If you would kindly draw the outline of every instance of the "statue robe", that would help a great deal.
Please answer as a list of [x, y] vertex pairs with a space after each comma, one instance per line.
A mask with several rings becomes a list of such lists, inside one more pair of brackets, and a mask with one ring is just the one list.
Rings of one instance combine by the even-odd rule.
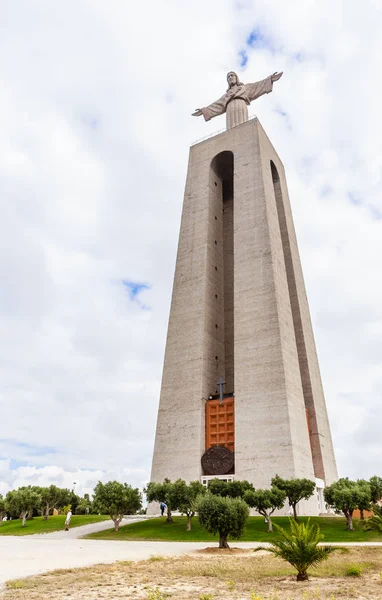
[[247, 106], [254, 100], [263, 95], [271, 92], [273, 87], [272, 76], [270, 76], [259, 82], [232, 86], [220, 99], [206, 107], [201, 109], [205, 122], [213, 118], [226, 112], [227, 124], [227, 130], [248, 120], [248, 111]]

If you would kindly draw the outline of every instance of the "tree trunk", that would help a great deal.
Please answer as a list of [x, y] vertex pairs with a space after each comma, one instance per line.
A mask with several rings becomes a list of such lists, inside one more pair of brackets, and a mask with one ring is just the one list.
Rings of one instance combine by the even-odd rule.
[[28, 515], [28, 511], [24, 511], [26, 512], [22, 512], [21, 516], [22, 520], [22, 527], [25, 527], [26, 525], [26, 520]]
[[229, 546], [227, 540], [227, 535], [223, 534], [220, 534], [219, 544], [219, 548], [222, 548], [229, 549]]
[[112, 520], [114, 521], [114, 529], [117, 533], [119, 531], [120, 521], [121, 523], [121, 518], [113, 518], [112, 516]]
[[308, 581], [309, 577], [307, 572], [299, 572], [297, 575], [297, 581]]
[[48, 520], [49, 514], [49, 504], [46, 504], [44, 516], [43, 520], [45, 521]]
[[273, 528], [272, 521], [270, 517], [271, 516], [267, 516], [268, 522], [268, 532], [274, 533], [273, 532]]
[[187, 515], [187, 524], [186, 531], [191, 531], [191, 520], [193, 515]]
[[364, 521], [365, 520], [364, 513], [364, 509], [360, 509], [360, 520]]
[[352, 513], [345, 513], [346, 518], [347, 522], [347, 530], [351, 531], [355, 531], [354, 530], [352, 519], [352, 514], [354, 513], [350, 512]]
[[0, 512], [0, 526], [2, 525], [3, 519], [3, 517], [6, 515], [2, 512]]
[[298, 520], [297, 512], [296, 508], [296, 504], [294, 504], [293, 507], [293, 512], [294, 518], [297, 522]]
[[171, 510], [168, 506], [167, 508], [167, 516], [166, 523], [172, 523], [173, 521], [172, 517]]

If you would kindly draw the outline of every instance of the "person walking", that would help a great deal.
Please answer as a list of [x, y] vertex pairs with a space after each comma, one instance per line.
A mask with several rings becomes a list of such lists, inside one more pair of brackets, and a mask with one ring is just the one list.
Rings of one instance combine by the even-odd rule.
[[167, 505], [163, 502], [160, 503], [161, 516], [163, 516], [166, 508], [167, 508]]
[[69, 509], [66, 516], [65, 525], [65, 531], [69, 531], [70, 519], [71, 521], [72, 514], [71, 509]]

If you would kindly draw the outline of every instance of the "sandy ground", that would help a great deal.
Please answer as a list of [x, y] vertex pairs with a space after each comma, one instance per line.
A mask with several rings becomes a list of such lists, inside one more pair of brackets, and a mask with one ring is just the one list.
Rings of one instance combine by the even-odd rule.
[[[0, 591], [0, 599], [5, 600], [139, 600], [249, 600], [382, 600], [382, 549], [357, 547], [346, 553], [336, 552], [316, 569], [311, 569], [309, 582], [296, 582], [296, 571], [289, 565], [263, 551], [255, 553], [241, 550], [231, 551], [196, 552], [190, 555], [162, 558], [157, 555], [140, 562], [135, 560], [91, 566], [86, 568], [65, 570], [61, 569], [34, 577], [14, 580]], [[362, 567], [361, 577], [347, 577], [347, 567], [355, 564]], [[166, 552], [171, 545], [176, 549], [177, 544], [167, 544]], [[142, 543], [137, 542], [136, 547], [142, 549]], [[182, 544], [183, 548], [192, 544]], [[154, 544], [155, 551], [159, 544]]]
[[[139, 541], [135, 542], [123, 541], [86, 540], [79, 537], [83, 535], [110, 527], [110, 521], [106, 521], [73, 529], [68, 532], [61, 531], [48, 534], [25, 536], [0, 536], [0, 586], [7, 580], [16, 579], [57, 569], [64, 569], [88, 566], [101, 563], [111, 563], [117, 561], [138, 561], [147, 559], [154, 555], [167, 556], [177, 556], [191, 553], [204, 548], [212, 544], [205, 542], [161, 542]], [[233, 542], [235, 547], [248, 549], [267, 545], [263, 543], [245, 542]], [[358, 546], [377, 546], [382, 547], [382, 543], [365, 543]], [[131, 522], [131, 517], [125, 522]]]
[[[204, 542], [151, 542], [147, 541], [139, 542], [70, 539], [64, 540], [47, 538], [51, 536], [44, 536], [47, 539], [38, 539], [33, 536], [17, 537], [5, 536], [0, 538], [0, 585], [10, 579], [20, 578], [56, 569], [63, 569], [88, 566], [99, 563], [109, 563], [128, 560], [137, 561], [147, 559], [154, 555], [169, 556], [176, 556], [205, 548], [208, 544]], [[251, 543], [234, 544], [238, 547], [254, 548], [256, 544]]]

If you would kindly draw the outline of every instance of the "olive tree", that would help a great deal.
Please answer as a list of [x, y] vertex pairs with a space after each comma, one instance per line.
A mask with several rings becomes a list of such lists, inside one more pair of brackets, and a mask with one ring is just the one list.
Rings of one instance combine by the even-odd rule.
[[293, 510], [294, 519], [298, 521], [296, 506], [303, 499], [307, 500], [314, 494], [316, 487], [316, 483], [310, 480], [305, 478], [287, 479], [283, 479], [277, 475], [271, 479], [271, 483], [272, 487], [276, 487], [285, 492], [289, 505]]
[[2, 495], [0, 493], [0, 527], [2, 524], [2, 520], [6, 513], [6, 508], [5, 501]]
[[267, 490], [258, 489], [256, 490], [247, 490], [244, 495], [245, 502], [252, 508], [253, 508], [263, 516], [268, 524], [268, 532], [273, 532], [271, 516], [275, 510], [283, 508], [286, 499], [286, 495], [284, 491], [274, 487]]
[[249, 513], [248, 505], [242, 499], [238, 498], [222, 497], [208, 493], [203, 496], [200, 496], [197, 501], [197, 507], [199, 523], [207, 532], [214, 534], [219, 534], [219, 548], [229, 548], [227, 537], [238, 538], [242, 536]]
[[252, 484], [245, 480], [241, 480], [225, 481], [218, 478], [213, 478], [208, 483], [208, 490], [210, 493], [224, 497], [239, 498], [243, 498], [246, 491], [249, 490], [255, 490]]
[[[170, 480], [166, 478], [163, 483], [151, 482], [148, 484], [145, 490], [148, 502], [154, 502], [165, 503], [167, 507], [167, 514], [166, 523], [170, 523], [173, 521], [172, 516], [172, 510], [176, 510], [177, 506], [172, 506], [171, 501], [171, 497], [173, 493], [173, 484]], [[172, 497], [173, 501], [174, 501], [174, 496]]]
[[368, 483], [369, 483], [371, 491], [371, 500], [373, 504], [375, 504], [381, 500], [382, 500], [382, 478], [378, 476], [375, 476], [371, 477]]
[[353, 522], [353, 516], [354, 510], [363, 508], [363, 510], [370, 508], [371, 495], [370, 486], [366, 486], [358, 483], [347, 478], [341, 478], [336, 482], [325, 488], [324, 493], [325, 502], [337, 512], [342, 512], [346, 518], [347, 526], [347, 530], [354, 531]]
[[170, 485], [168, 496], [169, 503], [173, 510], [178, 510], [187, 516], [187, 522], [186, 531], [191, 531], [191, 521], [196, 511], [196, 507], [195, 502], [196, 498], [205, 492], [204, 486], [198, 481], [193, 481], [187, 485], [185, 481], [181, 479], [179, 479]]
[[66, 489], [60, 488], [54, 485], [49, 486], [41, 488], [40, 494], [43, 506], [44, 520], [48, 519], [50, 510], [56, 508], [61, 508], [69, 503], [71, 498], [71, 494], [70, 490]]
[[30, 486], [26, 487], [21, 487], [16, 490], [9, 491], [6, 496], [5, 502], [7, 511], [18, 515], [22, 520], [22, 526], [25, 527], [27, 517], [33, 514], [33, 510], [38, 508], [41, 504], [41, 496]]
[[99, 481], [94, 490], [94, 505], [95, 509], [103, 514], [108, 514], [114, 523], [114, 529], [118, 532], [120, 523], [125, 514], [135, 514], [142, 506], [141, 499], [141, 495], [138, 488], [133, 488], [126, 483], [121, 483], [117, 481], [111, 481], [105, 484]]

